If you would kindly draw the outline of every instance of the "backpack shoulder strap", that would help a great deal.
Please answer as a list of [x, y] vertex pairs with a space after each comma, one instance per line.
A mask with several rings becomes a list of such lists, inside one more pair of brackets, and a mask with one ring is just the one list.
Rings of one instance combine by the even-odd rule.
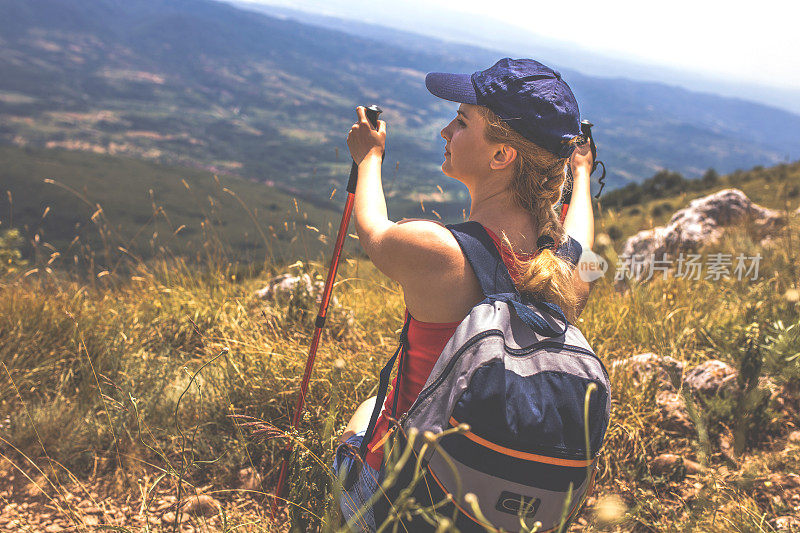
[[519, 317], [539, 334], [548, 337], [557, 337], [566, 334], [568, 323], [560, 307], [552, 303], [541, 301], [528, 302], [553, 318], [561, 325], [550, 324], [531, 310], [527, 305], [523, 304], [523, 298], [515, 286], [508, 270], [494, 242], [481, 224], [475, 221], [468, 221], [446, 226], [453, 234], [477, 277], [483, 293], [485, 297], [500, 301], [506, 301], [513, 306]]
[[483, 293], [485, 297], [498, 294], [518, 294], [511, 277], [492, 239], [480, 223], [473, 221], [460, 223], [446, 226], [454, 236], [477, 277]]
[[555, 255], [571, 264], [573, 270], [577, 265], [583, 250], [581, 244], [571, 236], [567, 235], [567, 240], [556, 250]]

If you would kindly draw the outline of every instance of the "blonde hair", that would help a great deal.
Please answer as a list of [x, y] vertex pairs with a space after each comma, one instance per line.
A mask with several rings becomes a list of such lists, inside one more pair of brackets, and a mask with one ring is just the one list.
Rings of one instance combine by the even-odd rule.
[[[557, 246], [565, 239], [565, 233], [553, 207], [560, 198], [568, 158], [562, 158], [526, 139], [488, 108], [478, 106], [486, 122], [485, 137], [488, 142], [508, 144], [516, 150], [517, 155], [514, 161], [514, 177], [510, 185], [513, 203], [532, 214], [539, 232], [536, 239], [543, 235], [551, 236]], [[516, 253], [512, 253], [515, 269], [520, 273], [516, 285], [521, 293], [559, 306], [572, 323], [576, 318], [577, 298], [571, 265], [554, 254], [554, 250], [545, 247], [530, 260], [521, 260]], [[502, 232], [503, 243], [513, 252], [513, 248], [506, 234]], [[577, 138], [569, 142], [576, 143]]]

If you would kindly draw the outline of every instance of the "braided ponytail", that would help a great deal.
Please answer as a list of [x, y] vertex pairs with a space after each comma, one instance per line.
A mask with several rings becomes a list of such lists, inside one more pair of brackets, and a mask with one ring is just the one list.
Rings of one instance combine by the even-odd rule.
[[[513, 180], [510, 185], [514, 204], [532, 214], [539, 233], [536, 237], [549, 236], [555, 244], [554, 248], [544, 247], [530, 260], [520, 260], [516, 253], [512, 253], [517, 271], [521, 273], [516, 283], [519, 292], [560, 306], [569, 321], [576, 320], [577, 296], [572, 279], [573, 275], [571, 265], [554, 254], [556, 248], [565, 238], [564, 230], [553, 207], [559, 199], [565, 176], [567, 158], [561, 158], [521, 136], [487, 107], [478, 106], [486, 121], [485, 136], [489, 142], [509, 144], [517, 151]], [[502, 239], [505, 246], [513, 251], [510, 241], [503, 231]]]

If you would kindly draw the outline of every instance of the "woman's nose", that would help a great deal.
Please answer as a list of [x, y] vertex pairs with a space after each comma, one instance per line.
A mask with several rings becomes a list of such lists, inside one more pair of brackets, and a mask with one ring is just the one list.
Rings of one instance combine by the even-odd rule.
[[441, 137], [447, 141], [449, 141], [449, 134], [448, 129], [449, 125], [442, 129], [440, 133]]

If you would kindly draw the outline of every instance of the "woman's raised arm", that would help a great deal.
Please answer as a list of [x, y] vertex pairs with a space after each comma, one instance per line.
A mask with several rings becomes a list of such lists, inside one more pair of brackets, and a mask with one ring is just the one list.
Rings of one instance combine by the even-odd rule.
[[416, 285], [430, 275], [447, 271], [450, 267], [463, 261], [457, 244], [447, 229], [432, 221], [417, 220], [399, 224], [389, 220], [381, 179], [381, 165], [386, 136], [386, 123], [380, 120], [378, 131], [374, 130], [367, 121], [363, 106], [356, 109], [360, 119], [351, 129], [347, 142], [354, 160], [358, 165], [358, 178], [354, 202], [354, 217], [360, 244], [375, 266], [383, 273], [405, 287]]
[[[572, 196], [564, 222], [564, 229], [567, 234], [579, 242], [584, 250], [591, 250], [594, 243], [594, 220], [590, 189], [590, 174], [593, 162], [590, 146], [588, 142], [575, 148], [569, 162], [573, 178]], [[592, 285], [581, 277], [580, 262], [574, 272], [573, 280], [579, 300], [576, 310], [576, 316], [580, 315], [587, 302]]]
[[579, 242], [584, 250], [591, 250], [594, 243], [594, 222], [590, 188], [590, 174], [593, 161], [590, 146], [588, 142], [575, 148], [569, 162], [573, 178], [572, 196], [563, 225], [565, 232]]

